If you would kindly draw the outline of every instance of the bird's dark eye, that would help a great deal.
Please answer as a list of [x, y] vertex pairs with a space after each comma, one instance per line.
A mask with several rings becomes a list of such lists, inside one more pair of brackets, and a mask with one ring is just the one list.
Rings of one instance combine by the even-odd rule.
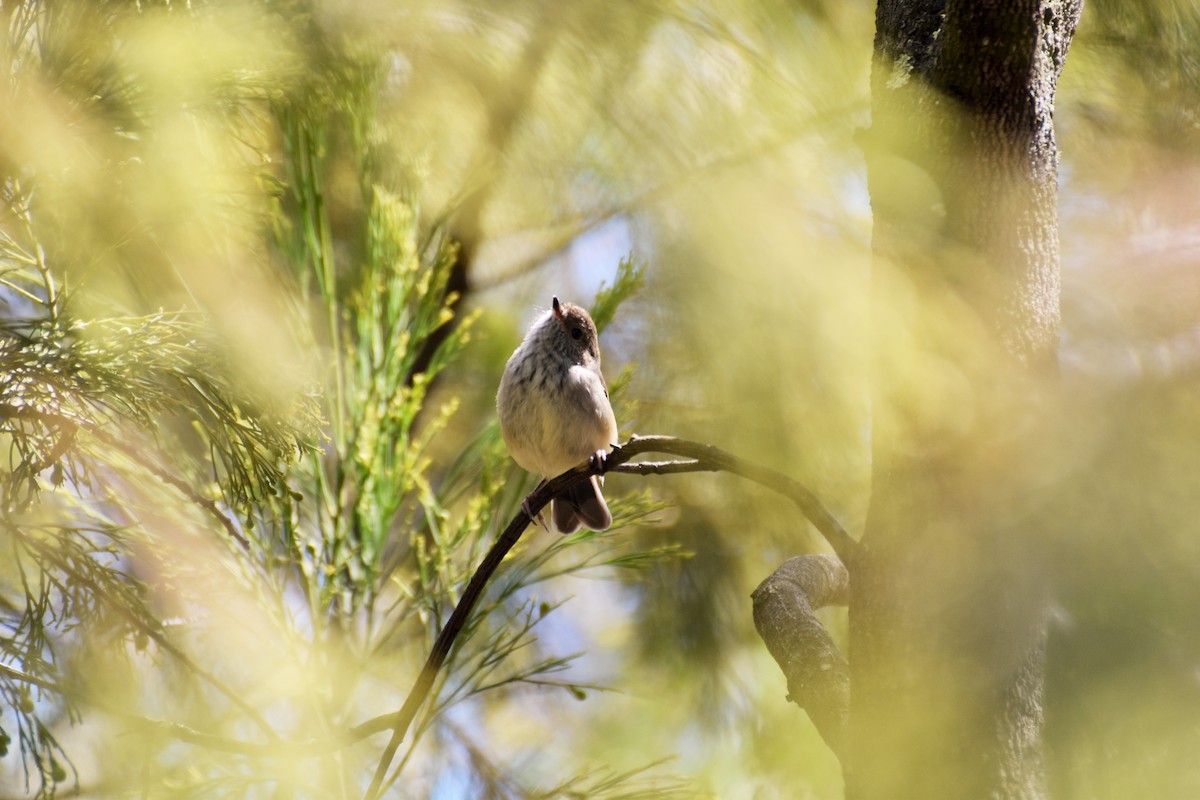
[[583, 335], [583, 331], [578, 327], [574, 327], [571, 331], [571, 335], [573, 339], [578, 340], [582, 339]]

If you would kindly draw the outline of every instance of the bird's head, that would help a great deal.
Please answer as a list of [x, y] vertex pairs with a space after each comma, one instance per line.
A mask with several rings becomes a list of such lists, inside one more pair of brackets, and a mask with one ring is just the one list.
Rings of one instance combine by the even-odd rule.
[[552, 309], [546, 324], [556, 349], [571, 356], [576, 363], [599, 362], [598, 334], [594, 323], [587, 311], [581, 307], [570, 303], [561, 302], [555, 295], [552, 300]]

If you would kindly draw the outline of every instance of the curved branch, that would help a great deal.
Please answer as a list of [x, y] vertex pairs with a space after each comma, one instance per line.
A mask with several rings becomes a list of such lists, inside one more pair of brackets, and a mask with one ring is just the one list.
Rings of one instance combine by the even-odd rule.
[[[635, 436], [624, 445], [614, 446], [605, 463], [584, 463], [540, 485], [525, 498], [522, 508], [502, 532], [471, 578], [458, 603], [436, 640], [421, 672], [395, 717], [390, 740], [385, 748], [364, 799], [376, 800], [396, 752], [419, 708], [427, 697], [436, 677], [486, 585], [507, 554], [550, 500], [594, 474], [616, 472], [646, 475], [709, 471], [727, 471], [762, 485], [792, 499], [810, 521], [827, 539], [844, 564], [851, 565], [858, 544], [810, 490], [783, 474], [740, 458], [713, 446], [667, 436]], [[648, 462], [630, 462], [635, 456], [652, 452], [683, 456], [686, 461]]]
[[[668, 436], [649, 435], [641, 436], [633, 435], [628, 443], [615, 450], [609, 457], [605, 471], [645, 475], [654, 474], [673, 474], [702, 471], [726, 471], [759, 484], [791, 499], [809, 521], [823, 536], [843, 563], [850, 569], [859, 545], [811, 490], [793, 479], [774, 470], [733, 455], [714, 446]], [[645, 462], [626, 463], [633, 457], [646, 452], [656, 452], [686, 457], [689, 461]]]
[[826, 606], [847, 604], [849, 592], [849, 571], [836, 557], [829, 555], [806, 555], [789, 559], [752, 592], [755, 628], [786, 677], [790, 701], [805, 709], [828, 746], [841, 759], [843, 755], [844, 736], [849, 707], [850, 676], [847, 662], [814, 612]]

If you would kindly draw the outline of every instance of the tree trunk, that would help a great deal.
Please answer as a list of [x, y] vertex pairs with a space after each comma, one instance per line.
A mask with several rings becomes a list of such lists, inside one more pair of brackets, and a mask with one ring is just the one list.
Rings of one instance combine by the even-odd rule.
[[872, 496], [862, 552], [851, 568], [851, 699], [845, 767], [848, 798], [949, 797], [1039, 798], [1045, 796], [1042, 726], [1043, 661], [1048, 587], [1038, 547], [1039, 450], [1054, 382], [1059, 321], [1059, 263], [1056, 180], [1057, 154], [1052, 123], [1054, 89], [1080, 11], [1078, 0], [879, 0], [873, 79], [873, 127], [863, 139], [874, 218], [876, 267], [872, 286], [877, 345]]

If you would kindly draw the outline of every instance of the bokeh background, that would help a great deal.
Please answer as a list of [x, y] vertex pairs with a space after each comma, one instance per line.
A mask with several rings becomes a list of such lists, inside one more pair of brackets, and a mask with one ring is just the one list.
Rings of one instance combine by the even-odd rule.
[[[0, 791], [4, 796], [361, 797], [387, 736], [354, 728], [397, 708], [475, 564], [534, 483], [508, 460], [495, 428], [494, 397], [505, 359], [553, 294], [594, 308], [621, 433], [666, 433], [712, 443], [785, 472], [812, 488], [853, 533], [861, 530], [869, 497], [871, 208], [857, 136], [869, 123], [874, 4], [860, 0], [609, 2], [32, 1], [0, 4], [0, 427], [4, 507], [0, 549]], [[1189, 0], [1088, 0], [1057, 94], [1063, 288], [1062, 375], [1070, 399], [1053, 493], [1064, 523], [1049, 547], [1059, 588], [1046, 714], [1056, 797], [1193, 797], [1200, 793], [1200, 626], [1200, 472], [1198, 468], [1200, 337], [1200, 10]], [[753, 631], [749, 592], [786, 558], [825, 547], [794, 509], [758, 487], [721, 475], [608, 479], [617, 527], [568, 538], [533, 528], [501, 570], [388, 778], [390, 797], [840, 797], [841, 773]], [[843, 641], [845, 612], [821, 615]]]

